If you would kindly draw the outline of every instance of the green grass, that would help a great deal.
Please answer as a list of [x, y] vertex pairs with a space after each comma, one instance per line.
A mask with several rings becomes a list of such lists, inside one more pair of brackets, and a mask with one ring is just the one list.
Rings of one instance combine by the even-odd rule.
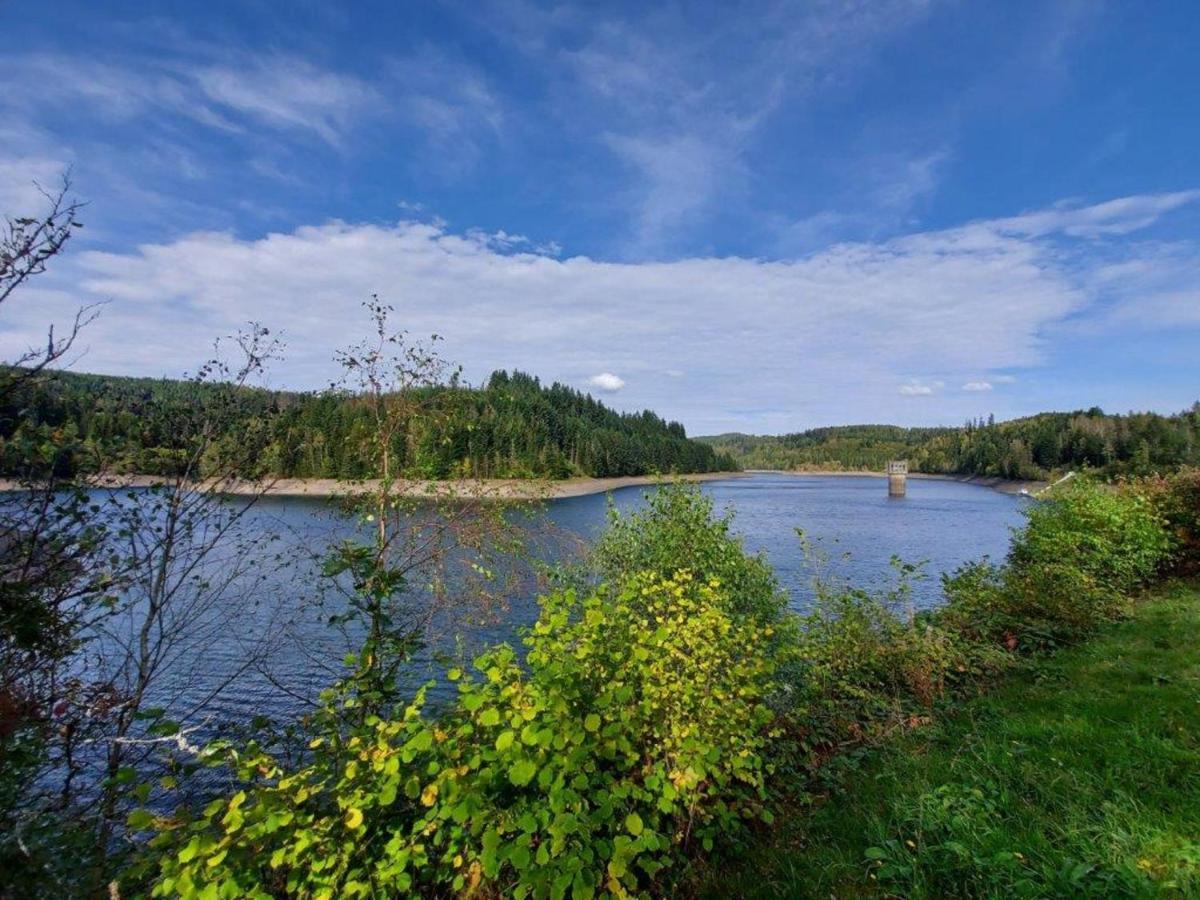
[[1200, 896], [1200, 589], [1176, 584], [1163, 589], [1139, 606], [1134, 619], [1105, 628], [1086, 644], [1060, 652], [943, 717], [938, 724], [910, 732], [881, 750], [840, 763], [839, 786], [812, 807], [776, 819], [776, 825], [706, 882], [703, 893], [710, 896], [769, 897], [1107, 897]]

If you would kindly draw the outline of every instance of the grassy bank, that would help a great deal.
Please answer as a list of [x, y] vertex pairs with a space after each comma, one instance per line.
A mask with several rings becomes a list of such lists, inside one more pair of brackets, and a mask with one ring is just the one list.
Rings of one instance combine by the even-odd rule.
[[1105, 627], [1090, 641], [1032, 665], [931, 726], [912, 731], [871, 755], [841, 760], [832, 791], [814, 807], [778, 817], [775, 829], [744, 853], [739, 864], [706, 884], [712, 896], [905, 896], [1200, 896], [1200, 589], [1193, 583], [1162, 588], [1127, 621]]

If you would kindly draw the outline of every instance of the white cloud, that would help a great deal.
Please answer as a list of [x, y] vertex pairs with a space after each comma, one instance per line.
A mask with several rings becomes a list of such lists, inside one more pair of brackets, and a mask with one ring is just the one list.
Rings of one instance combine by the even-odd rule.
[[[135, 251], [75, 253], [10, 305], [0, 340], [0, 358], [41, 340], [48, 317], [64, 318], [81, 302], [111, 298], [100, 322], [89, 330], [87, 368], [117, 373], [172, 374], [196, 367], [212, 336], [230, 332], [250, 318], [285, 331], [291, 350], [273, 377], [281, 386], [320, 387], [332, 377], [331, 351], [358, 339], [366, 323], [357, 305], [374, 291], [396, 306], [403, 326], [415, 334], [444, 333], [448, 357], [467, 363], [467, 378], [481, 381], [494, 368], [523, 368], [549, 381], [582, 384], [598, 372], [623, 374], [622, 402], [632, 408], [648, 407], [701, 431], [752, 429], [779, 410], [795, 410], [801, 421], [888, 420], [896, 392], [954, 402], [942, 383], [964, 384], [988, 373], [1038, 365], [1047, 358], [1047, 333], [1104, 307], [1092, 274], [1110, 262], [1103, 246], [1091, 260], [1088, 242], [1065, 258], [1058, 240], [1020, 235], [992, 221], [873, 243], [840, 244], [797, 260], [773, 261], [731, 257], [634, 264], [539, 255], [511, 235], [454, 234], [437, 223], [403, 222], [388, 226], [334, 222], [243, 240], [226, 233], [196, 232], [171, 242], [144, 244]], [[649, 377], [670, 370], [685, 374], [670, 379]]]
[[984, 392], [993, 390], [993, 384], [987, 381], [971, 381], [962, 385], [962, 390], [970, 392]]
[[617, 375], [608, 372], [605, 372], [594, 375], [588, 379], [588, 384], [604, 392], [614, 393], [619, 391], [625, 387], [625, 381]]

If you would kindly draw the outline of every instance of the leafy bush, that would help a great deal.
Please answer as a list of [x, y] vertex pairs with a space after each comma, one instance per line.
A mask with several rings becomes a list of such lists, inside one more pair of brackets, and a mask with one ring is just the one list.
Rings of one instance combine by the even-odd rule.
[[791, 668], [807, 744], [821, 757], [841, 743], [869, 738], [890, 727], [919, 722], [953, 682], [967, 673], [972, 664], [968, 645], [957, 634], [923, 618], [911, 624], [899, 615], [887, 600], [855, 589], [825, 593], [815, 611], [801, 619], [795, 657], [799, 664]]
[[713, 502], [698, 486], [675, 481], [647, 494], [645, 508], [624, 515], [610, 507], [609, 524], [593, 552], [592, 562], [601, 580], [619, 588], [628, 578], [648, 571], [665, 578], [682, 569], [688, 569], [698, 581], [718, 580], [732, 602], [731, 614], [750, 615], [765, 623], [779, 620], [787, 606], [787, 596], [780, 589], [770, 565], [762, 555], [747, 555], [741, 540], [732, 533], [732, 515], [714, 516]]
[[1007, 570], [986, 558], [965, 564], [953, 572], [942, 576], [942, 590], [945, 603], [935, 614], [937, 621], [943, 626], [961, 635], [968, 640], [981, 644], [995, 643], [1007, 637], [1012, 639], [1029, 624], [1018, 621], [1008, 597]]
[[1161, 519], [1145, 499], [1135, 494], [1115, 491], [1095, 483], [1083, 482], [1066, 487], [1026, 509], [1027, 525], [1014, 536], [1009, 557], [1010, 565], [1019, 572], [1040, 567], [1070, 566], [1088, 578], [1105, 584], [1114, 591], [1134, 592], [1152, 579], [1171, 546]]
[[1026, 525], [1015, 533], [1006, 566], [1000, 568], [986, 562], [967, 565], [943, 581], [947, 605], [936, 615], [939, 622], [974, 640], [1002, 644], [1011, 649], [1037, 649], [1076, 639], [1103, 622], [1122, 617], [1129, 611], [1133, 595], [1153, 578], [1170, 552], [1171, 541], [1158, 514], [1142, 496], [1083, 481], [1063, 488], [1026, 509]]
[[1190, 468], [1165, 476], [1157, 476], [1140, 480], [1128, 486], [1128, 490], [1145, 498], [1163, 521], [1174, 542], [1174, 552], [1170, 561], [1172, 572], [1187, 576], [1200, 574], [1200, 468]]
[[460, 678], [458, 700], [441, 717], [424, 716], [421, 697], [393, 721], [373, 716], [345, 734], [346, 711], [357, 705], [352, 686], [327, 709], [309, 764], [291, 772], [255, 747], [220, 754], [247, 786], [229, 798], [217, 799], [192, 821], [163, 820], [154, 844], [160, 857], [157, 896], [368, 896], [375, 892], [457, 892], [482, 888], [516, 896], [587, 896], [603, 891], [619, 897], [653, 884], [684, 852], [712, 848], [715, 838], [751, 819], [771, 818], [765, 807], [766, 747], [772, 714], [765, 704], [773, 667], [758, 651], [771, 632], [729, 614], [730, 598], [718, 581], [702, 582], [682, 571], [667, 580], [651, 575], [634, 578], [620, 594], [560, 592], [543, 598], [541, 616], [527, 639], [527, 674], [510, 648], [501, 646], [477, 660], [478, 678]]
[[985, 560], [967, 565], [943, 579], [944, 606], [915, 616], [908, 601], [910, 567], [900, 566], [901, 580], [897, 590], [879, 597], [857, 590], [821, 590], [817, 610], [801, 621], [797, 655], [802, 662], [795, 683], [803, 702], [807, 731], [824, 751], [840, 742], [865, 737], [907, 721], [921, 721], [924, 712], [953, 685], [985, 680], [1012, 663], [1008, 651], [1044, 648], [1077, 638], [1102, 622], [1125, 614], [1134, 592], [1153, 578], [1171, 546], [1158, 515], [1143, 497], [1087, 483], [1070, 486], [1026, 510], [1027, 522], [1014, 536], [1008, 561], [1002, 567]]

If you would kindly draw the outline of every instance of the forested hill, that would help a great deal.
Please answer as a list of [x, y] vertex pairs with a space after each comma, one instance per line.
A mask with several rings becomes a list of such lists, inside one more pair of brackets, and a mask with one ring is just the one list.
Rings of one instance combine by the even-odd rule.
[[1167, 416], [1153, 413], [1105, 414], [1101, 409], [1062, 413], [1045, 413], [1004, 422], [975, 421], [958, 428], [903, 428], [895, 426], [871, 425], [822, 428], [781, 436], [722, 435], [696, 438], [731, 456], [745, 468], [814, 469], [881, 471], [889, 458], [908, 458], [911, 470], [930, 473], [967, 474], [1020, 479], [1042, 479], [1060, 471], [1091, 469], [1108, 476], [1149, 474], [1200, 464], [1200, 402], [1187, 411]]
[[[166, 474], [176, 470], [188, 455], [198, 428], [215, 428], [219, 439], [209, 455], [219, 458], [222, 444], [238, 447], [238, 458], [253, 458], [255, 470], [238, 474], [355, 479], [373, 476], [368, 448], [373, 427], [370, 405], [362, 398], [338, 393], [308, 393], [246, 388], [233, 392], [226, 385], [58, 372], [43, 376], [6, 396], [0, 410], [0, 469], [13, 476], [33, 446], [53, 447], [53, 464], [61, 474], [101, 470], [121, 473]], [[393, 443], [399, 470], [427, 478], [617, 476], [717, 471], [737, 468], [729, 457], [687, 437], [683, 426], [646, 411], [639, 414], [617, 413], [590, 396], [557, 383], [547, 387], [528, 374], [499, 371], [484, 388], [446, 387], [420, 391], [420, 413], [406, 418]]]
[[912, 429], [886, 425], [859, 425], [819, 428], [781, 436], [760, 436], [732, 433], [696, 438], [735, 458], [744, 468], [763, 469], [817, 469], [859, 471], [882, 471], [887, 460], [911, 457], [919, 447], [935, 435], [950, 433], [953, 429]]

